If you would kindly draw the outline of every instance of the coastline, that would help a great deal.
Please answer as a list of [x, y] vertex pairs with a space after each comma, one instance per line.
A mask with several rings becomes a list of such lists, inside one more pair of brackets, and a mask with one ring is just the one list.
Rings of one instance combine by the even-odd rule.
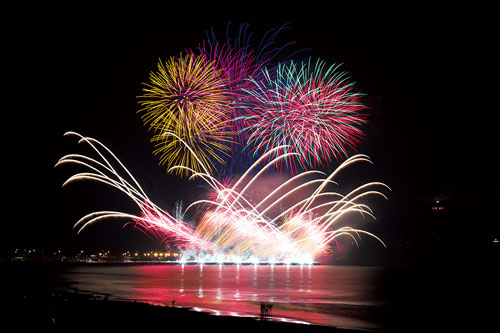
[[158, 328], [171, 329], [207, 329], [212, 330], [229, 327], [233, 329], [266, 330], [281, 330], [307, 332], [363, 332], [358, 330], [336, 328], [331, 326], [324, 326], [313, 324], [295, 323], [290, 320], [283, 321], [272, 318], [261, 320], [256, 312], [255, 317], [243, 316], [215, 315], [195, 308], [163, 306], [136, 301], [109, 299], [109, 295], [96, 292], [84, 292], [80, 290], [68, 291], [66, 286], [52, 284], [52, 270], [47, 266], [42, 264], [28, 265], [0, 265], [1, 280], [3, 291], [5, 310], [1, 311], [2, 323], [7, 326], [14, 325], [18, 328], [42, 328], [51, 330], [98, 329], [154, 329]]
[[175, 307], [156, 305], [137, 301], [119, 300], [109, 300], [106, 294], [85, 294], [77, 292], [68, 292], [51, 289], [33, 290], [28, 293], [18, 293], [7, 298], [8, 309], [1, 314], [6, 315], [4, 322], [15, 323], [17, 328], [37, 328], [61, 330], [88, 329], [155, 329], [159, 328], [178, 329], [196, 329], [213, 330], [227, 327], [254, 330], [279, 330], [307, 332], [362, 332], [355, 330], [341, 329], [336, 327], [297, 323], [274, 320], [272, 318], [262, 320], [257, 317], [245, 317], [217, 315], [187, 307]]

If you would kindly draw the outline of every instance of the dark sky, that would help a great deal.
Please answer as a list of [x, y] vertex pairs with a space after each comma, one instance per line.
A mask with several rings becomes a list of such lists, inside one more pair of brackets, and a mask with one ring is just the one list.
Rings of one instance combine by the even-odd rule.
[[[58, 159], [68, 153], [86, 151], [73, 140], [62, 135], [67, 131], [75, 131], [102, 141], [123, 161], [144, 186], [153, 200], [162, 207], [172, 207], [178, 198], [190, 203], [197, 195], [197, 187], [166, 173], [153, 155], [148, 133], [137, 115], [137, 98], [150, 71], [155, 69], [158, 60], [177, 55], [187, 48], [194, 48], [204, 39], [206, 30], [214, 28], [217, 36], [224, 37], [227, 22], [233, 22], [233, 28], [244, 22], [250, 23], [250, 30], [256, 33], [255, 42], [269, 29], [288, 23], [291, 29], [280, 34], [280, 42], [297, 41], [291, 50], [311, 48], [307, 55], [342, 64], [359, 90], [367, 94], [366, 104], [370, 107], [370, 123], [363, 128], [367, 136], [357, 151], [369, 155], [376, 165], [357, 169], [365, 179], [383, 181], [392, 188], [388, 201], [373, 204], [378, 221], [366, 226], [390, 244], [388, 250], [372, 251], [377, 260], [403, 262], [407, 260], [422, 261], [428, 256], [436, 256], [445, 260], [457, 260], [456, 250], [483, 256], [493, 238], [500, 237], [493, 215], [494, 167], [489, 155], [493, 154], [495, 96], [489, 93], [493, 75], [493, 24], [488, 15], [488, 8], [416, 6], [388, 7], [343, 4], [334, 2], [325, 7], [318, 5], [314, 7], [219, 8], [215, 6], [193, 9], [189, 4], [146, 8], [41, 8], [21, 17], [12, 27], [9, 41], [14, 78], [11, 82], [19, 96], [10, 111], [16, 120], [12, 129], [21, 133], [15, 143], [13, 155], [32, 167], [28, 185], [16, 189], [19, 196], [30, 196], [28, 215], [23, 205], [21, 216], [8, 223], [3, 247], [100, 248], [156, 248], [157, 244], [131, 228], [122, 229], [121, 222], [102, 223], [77, 236], [71, 228], [78, 218], [92, 211], [104, 209], [135, 210], [127, 198], [97, 184], [76, 184], [61, 190], [61, 183], [77, 169], [69, 167], [53, 168]], [[446, 205], [446, 215], [439, 217], [428, 215], [435, 199]], [[353, 256], [359, 259], [368, 251], [361, 249]], [[353, 182], [359, 177], [354, 172], [346, 175]]]

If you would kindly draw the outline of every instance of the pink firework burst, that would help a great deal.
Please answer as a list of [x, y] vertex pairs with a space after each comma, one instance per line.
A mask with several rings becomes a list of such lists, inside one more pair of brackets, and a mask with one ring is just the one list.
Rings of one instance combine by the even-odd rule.
[[286, 168], [296, 172], [299, 167], [304, 169], [327, 165], [333, 160], [337, 161], [348, 156], [348, 149], [356, 149], [364, 134], [359, 127], [367, 122], [367, 114], [361, 112], [366, 108], [361, 101], [362, 94], [354, 91], [354, 84], [348, 81], [347, 73], [338, 71], [338, 64], [325, 69], [325, 63], [319, 59], [316, 63], [289, 63], [279, 65], [274, 73], [264, 69], [264, 81], [251, 79], [253, 87], [247, 91], [253, 98], [247, 115], [238, 118], [244, 126], [243, 132], [248, 142], [247, 147], [256, 156], [272, 148], [281, 145], [288, 145], [301, 155], [283, 161], [277, 168]]

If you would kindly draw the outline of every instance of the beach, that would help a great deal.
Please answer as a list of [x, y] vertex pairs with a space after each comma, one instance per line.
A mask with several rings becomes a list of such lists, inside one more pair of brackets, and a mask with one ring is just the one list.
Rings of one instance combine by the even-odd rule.
[[195, 329], [212, 330], [224, 328], [251, 330], [317, 332], [357, 332], [356, 330], [282, 321], [272, 317], [261, 319], [258, 312], [252, 317], [247, 317], [220, 315], [215, 315], [189, 307], [154, 305], [139, 301], [117, 300], [110, 299], [107, 294], [91, 293], [78, 290], [68, 291], [61, 285], [57, 285], [56, 280], [52, 275], [56, 270], [53, 265], [16, 263], [18, 264], [1, 264], [2, 284], [5, 288], [4, 293], [3, 303], [7, 305], [1, 314], [3, 318], [2, 322], [8, 326], [13, 325], [19, 329], [80, 330], [110, 329], [114, 330], [123, 329], [181, 329], [190, 331]]
[[169, 329], [173, 328], [187, 330], [201, 329], [211, 331], [218, 329], [225, 328], [274, 331], [279, 330], [309, 332], [330, 332], [334, 331], [347, 332], [356, 332], [352, 330], [337, 329], [333, 327], [299, 324], [252, 318], [221, 316], [217, 316], [204, 312], [198, 312], [188, 308], [159, 306], [140, 302], [108, 300], [100, 295], [95, 300], [92, 296], [79, 294], [62, 293], [51, 290], [46, 290], [35, 296], [25, 296], [19, 295], [15, 298], [8, 300], [9, 308], [7, 312], [6, 320], [19, 328], [36, 328], [64, 330], [85, 329], [156, 329], [160, 328]]
[[[376, 285], [376, 289], [387, 296], [390, 303], [384, 313], [373, 313], [380, 320], [380, 316], [386, 316], [385, 325], [375, 329], [368, 329], [338, 325], [323, 325], [315, 323], [302, 324], [281, 320], [276, 304], [273, 315], [266, 320], [260, 320], [258, 306], [251, 316], [233, 316], [227, 311], [213, 312], [201, 311], [196, 304], [183, 303], [179, 298], [173, 307], [169, 302], [150, 302], [125, 298], [119, 299], [99, 289], [72, 288], [72, 284], [60, 279], [60, 271], [68, 269], [68, 265], [40, 263], [0, 263], [0, 284], [2, 288], [3, 309], [0, 313], [2, 326], [31, 329], [36, 328], [67, 331], [77, 329], [181, 329], [190, 331], [195, 329], [210, 330], [220, 329], [277, 330], [308, 332], [359, 332], [363, 331], [392, 332], [409, 332], [426, 330], [446, 332], [469, 328], [478, 331], [495, 327], [497, 291], [496, 285], [498, 276], [491, 271], [486, 276], [482, 269], [473, 266], [442, 270], [404, 269], [390, 270], [388, 275]], [[343, 313], [341, 308], [335, 308], [335, 315], [338, 319], [360, 315], [360, 311]], [[156, 288], [151, 279], [145, 282], [150, 287]], [[85, 273], [94, 281], [97, 275]], [[109, 272], [111, 267], [102, 266], [103, 271]], [[94, 271], [98, 266], [85, 266]], [[134, 289], [127, 284], [120, 288]], [[159, 280], [167, 282], [161, 274]], [[204, 298], [208, 295], [208, 290], [204, 290]], [[104, 280], [110, 274], [99, 277]], [[343, 271], [335, 269], [336, 275]], [[316, 312], [308, 312], [312, 317]], [[114, 284], [118, 281], [113, 277]]]

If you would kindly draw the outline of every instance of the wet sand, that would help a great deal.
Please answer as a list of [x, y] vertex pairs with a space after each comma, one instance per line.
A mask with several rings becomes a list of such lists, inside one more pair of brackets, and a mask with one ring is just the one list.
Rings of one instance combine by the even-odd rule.
[[102, 296], [96, 299], [85, 295], [72, 294], [50, 291], [42, 297], [19, 297], [8, 302], [9, 306], [7, 322], [15, 324], [16, 328], [36, 328], [64, 330], [85, 329], [159, 329], [181, 329], [190, 331], [194, 329], [201, 329], [210, 331], [223, 328], [254, 330], [278, 331], [323, 332], [329, 331], [352, 332], [331, 327], [290, 323], [239, 317], [217, 316], [202, 312], [193, 311], [188, 308], [167, 307], [157, 306], [139, 302], [105, 300]]

